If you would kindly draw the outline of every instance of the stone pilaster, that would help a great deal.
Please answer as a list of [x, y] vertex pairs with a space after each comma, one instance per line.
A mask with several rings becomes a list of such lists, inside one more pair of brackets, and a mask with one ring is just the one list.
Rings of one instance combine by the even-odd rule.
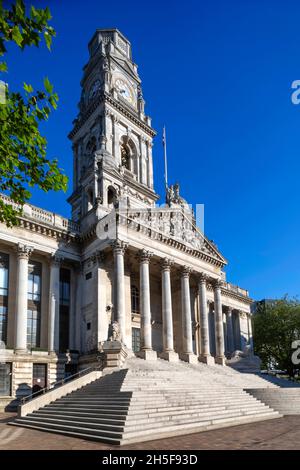
[[173, 329], [172, 306], [171, 283], [171, 279], [170, 275], [171, 267], [173, 263], [170, 259], [166, 258], [161, 262], [162, 276], [162, 308], [163, 330], [163, 351], [160, 356], [162, 358], [171, 361], [178, 361], [178, 355], [174, 351]]
[[210, 365], [214, 363], [214, 359], [211, 355], [210, 348], [209, 329], [208, 310], [208, 306], [206, 288], [206, 284], [208, 279], [206, 275], [202, 273], [199, 278], [198, 288], [199, 292], [200, 327], [201, 347], [200, 361]]
[[49, 311], [48, 334], [48, 349], [49, 353], [59, 352], [59, 330], [60, 324], [59, 313], [60, 279], [60, 266], [63, 258], [59, 256], [54, 254], [51, 258], [50, 265], [50, 277], [49, 300]]
[[190, 288], [189, 279], [191, 271], [189, 267], [185, 266], [181, 273], [181, 302], [182, 324], [182, 335], [183, 333], [182, 343], [183, 351], [179, 355], [180, 359], [184, 360], [184, 361], [196, 363], [198, 359], [197, 358], [193, 351], [192, 330], [191, 306], [190, 293]]
[[29, 246], [19, 244], [17, 248], [17, 279], [16, 302], [15, 344], [14, 347], [16, 353], [24, 353], [27, 349], [27, 308], [28, 300], [27, 295], [28, 277], [28, 261], [30, 256], [33, 251], [33, 248]]
[[124, 255], [128, 244], [121, 240], [117, 240], [113, 243], [114, 265], [114, 274], [115, 278], [114, 289], [115, 300], [114, 305], [114, 313], [115, 319], [119, 324], [121, 340], [126, 345], [126, 321], [125, 298], [125, 291], [124, 268]]
[[144, 249], [139, 253], [140, 271], [140, 291], [141, 325], [141, 351], [138, 353], [139, 357], [149, 360], [155, 360], [157, 356], [156, 352], [152, 350], [152, 335], [151, 314], [150, 291], [150, 287], [149, 264], [152, 253]]
[[215, 362], [218, 364], [225, 365], [224, 344], [223, 316], [222, 307], [221, 292], [221, 288], [222, 284], [221, 280], [217, 280], [213, 282], [214, 294], [214, 299], [215, 321], [215, 329], [216, 349], [216, 353]]

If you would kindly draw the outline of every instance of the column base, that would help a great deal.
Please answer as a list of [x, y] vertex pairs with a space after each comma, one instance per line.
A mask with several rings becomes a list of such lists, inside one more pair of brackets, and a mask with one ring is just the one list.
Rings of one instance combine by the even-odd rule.
[[135, 355], [138, 355], [136, 356], [145, 360], [151, 360], [149, 361], [156, 360], [157, 360], [157, 352], [152, 350], [141, 350]]
[[180, 353], [179, 356], [180, 360], [190, 363], [196, 364], [197, 362], [198, 364], [198, 358], [195, 354], [191, 353]]
[[23, 355], [28, 353], [29, 351], [26, 349], [15, 349], [14, 352], [16, 355]]
[[170, 362], [178, 362], [179, 358], [177, 353], [173, 351], [164, 351], [158, 355], [162, 359], [166, 360]]
[[225, 366], [226, 364], [226, 360], [225, 356], [218, 356], [220, 357], [215, 357], [215, 363], [219, 365]]
[[209, 355], [205, 356], [201, 356], [199, 357], [199, 361], [208, 365], [214, 365], [215, 363], [215, 358], [213, 356]]

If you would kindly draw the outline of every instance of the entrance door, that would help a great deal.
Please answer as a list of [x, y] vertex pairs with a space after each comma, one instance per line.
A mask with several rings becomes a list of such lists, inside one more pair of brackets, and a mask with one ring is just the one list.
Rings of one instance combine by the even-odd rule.
[[138, 328], [132, 328], [132, 349], [135, 353], [140, 351], [140, 329]]
[[33, 385], [32, 389], [33, 393], [37, 392], [47, 386], [47, 364], [33, 364], [33, 380], [32, 385]]
[[12, 364], [10, 363], [0, 363], [0, 396], [11, 396], [11, 386], [12, 368]]

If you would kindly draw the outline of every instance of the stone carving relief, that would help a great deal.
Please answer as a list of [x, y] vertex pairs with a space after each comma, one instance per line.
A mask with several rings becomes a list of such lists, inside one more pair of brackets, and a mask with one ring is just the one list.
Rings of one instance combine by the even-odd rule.
[[186, 218], [181, 209], [175, 209], [171, 211], [147, 210], [138, 212], [130, 212], [127, 214], [130, 219], [139, 224], [166, 235], [166, 236], [171, 237], [192, 247], [199, 250], [204, 248], [204, 237], [196, 229], [188, 219]]

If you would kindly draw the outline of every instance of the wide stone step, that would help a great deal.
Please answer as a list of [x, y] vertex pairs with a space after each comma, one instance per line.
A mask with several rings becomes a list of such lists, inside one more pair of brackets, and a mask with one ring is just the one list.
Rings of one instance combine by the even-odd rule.
[[76, 425], [76, 423], [64, 424], [56, 423], [44, 422], [30, 418], [18, 418], [15, 422], [22, 425], [23, 424], [37, 426], [41, 428], [49, 430], [49, 429], [56, 430], [74, 432], [82, 432], [88, 435], [94, 436], [95, 435], [100, 435], [104, 437], [112, 437], [115, 439], [122, 439], [123, 430], [121, 429], [117, 431], [111, 431], [107, 429], [102, 425], [94, 428], [92, 424], [88, 427], [84, 427], [80, 425]]
[[[49, 405], [48, 405], [43, 408], [44, 410], [61, 411], [88, 412], [92, 412], [94, 415], [96, 411], [97, 412], [97, 408], [93, 407], [94, 408], [88, 407], [71, 407], [71, 406], [67, 408], [64, 406], [58, 404], [57, 406]], [[98, 407], [98, 411], [101, 411], [101, 414], [105, 414], [108, 415], [112, 414], [117, 415], [127, 415], [128, 413], [128, 409], [117, 409]]]
[[[200, 423], [196, 422], [163, 427], [158, 429], [154, 428], [146, 430], [143, 434], [143, 441], [155, 439], [160, 439], [164, 437], [168, 437], [181, 435], [205, 431], [226, 427], [254, 422], [277, 418], [281, 416], [273, 412], [267, 412], [261, 414], [247, 415], [236, 417], [237, 416], [204, 421]], [[140, 441], [140, 432], [135, 431], [126, 433], [126, 429], [122, 440], [122, 444], [128, 444]]]
[[[191, 397], [181, 396], [183, 397], [163, 395], [156, 397], [135, 397], [126, 400], [122, 399], [103, 399], [97, 397], [93, 398], [86, 397], [78, 398], [65, 398], [60, 400], [59, 402], [66, 405], [71, 404], [95, 404], [99, 405], [104, 404], [125, 406], [131, 403], [132, 405], [139, 406], [144, 406], [147, 402], [147, 404], [166, 403], [197, 403], [202, 402], [213, 403], [217, 401], [210, 397], [204, 396]], [[253, 399], [242, 396], [236, 396], [234, 397], [230, 396], [226, 397], [222, 396], [222, 402], [229, 401], [227, 402], [234, 401], [238, 402], [240, 401], [244, 402], [247, 401], [252, 402]]]
[[69, 418], [60, 418], [56, 416], [52, 417], [39, 416], [35, 414], [24, 418], [28, 422], [34, 421], [39, 422], [45, 424], [51, 424], [60, 426], [63, 425], [75, 425], [84, 428], [94, 429], [102, 432], [103, 430], [106, 431], [122, 433], [124, 429], [124, 423], [118, 423], [114, 424], [112, 423], [104, 423], [89, 419], [90, 420], [73, 420]]
[[[60, 427], [62, 424], [66, 426], [75, 425], [82, 428], [94, 429], [100, 432], [108, 430], [115, 432], [123, 432], [124, 428], [124, 424], [100, 423], [95, 420], [88, 419], [88, 421], [78, 420], [73, 420], [69, 418], [45, 417], [34, 416], [34, 417], [29, 416], [25, 421], [31, 421], [54, 424]], [[170, 416], [167, 425], [188, 424], [186, 423], [198, 422], [200, 423], [207, 420], [217, 420], [238, 417], [245, 415], [256, 415], [261, 412], [255, 411], [250, 412], [249, 410], [244, 412], [240, 411], [224, 410], [224, 411], [217, 413], [202, 415], [197, 416], [192, 414], [179, 416]], [[126, 425], [126, 432], [158, 428], [167, 421], [161, 418], [154, 421], [143, 420], [139, 423], [129, 422]]]
[[[242, 412], [255, 410], [258, 411], [263, 411], [268, 408], [263, 404], [257, 401], [257, 404], [246, 405], [240, 406], [233, 404], [225, 406], [216, 405], [212, 407], [211, 406], [195, 407], [191, 409], [174, 407], [169, 408], [163, 411], [163, 409], [159, 410], [155, 409], [147, 411], [148, 410], [142, 410], [138, 413], [128, 414], [127, 419], [129, 421], [133, 421], [137, 422], [146, 419], [166, 416], [179, 415], [192, 415], [203, 416], [207, 414], [219, 413], [226, 410], [231, 412], [234, 411], [242, 411]], [[65, 417], [74, 417], [74, 419], [81, 417], [84, 419], [87, 417], [92, 420], [103, 419], [105, 420], [114, 418], [118, 420], [127, 418], [125, 414], [120, 416], [116, 415], [105, 414], [92, 412], [82, 412], [77, 410], [69, 412], [65, 410], [59, 411], [56, 409], [40, 409], [29, 416], [55, 416], [64, 418]]]
[[103, 412], [95, 414], [95, 411], [80, 411], [76, 410], [72, 411], [65, 411], [64, 409], [60, 410], [56, 409], [54, 410], [50, 408], [45, 410], [44, 408], [36, 411], [31, 414], [34, 415], [44, 416], [42, 415], [51, 416], [68, 416], [73, 417], [94, 418], [108, 420], [122, 421], [127, 419], [127, 414], [123, 413], [123, 414]]
[[26, 428], [33, 429], [41, 431], [64, 435], [73, 437], [77, 437], [83, 439], [97, 441], [109, 444], [118, 445], [122, 445], [122, 439], [119, 437], [115, 437], [112, 435], [107, 436], [94, 434], [88, 434], [80, 430], [68, 429], [61, 429], [50, 427], [41, 426], [39, 423], [28, 423], [24, 422], [20, 423], [16, 422], [11, 422], [10, 425], [19, 426]]

